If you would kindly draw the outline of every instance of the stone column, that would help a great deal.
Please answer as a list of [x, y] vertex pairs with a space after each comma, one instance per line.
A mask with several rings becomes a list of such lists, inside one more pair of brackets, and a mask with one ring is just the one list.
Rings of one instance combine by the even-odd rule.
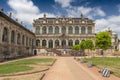
[[75, 45], [75, 41], [76, 39], [73, 40], [73, 45]]
[[75, 34], [75, 27], [72, 26], [73, 30], [73, 34]]
[[46, 34], [48, 34], [48, 27], [46, 25]]
[[1, 24], [0, 31], [0, 43], [2, 43], [2, 41], [3, 29], [2, 25]]
[[55, 27], [53, 27], [53, 34], [55, 34]]
[[46, 46], [48, 49], [48, 43], [49, 45], [48, 41], [50, 40], [46, 40]]
[[59, 32], [61, 35], [62, 31], [61, 32], [62, 28], [61, 30], [62, 27], [59, 27]]
[[94, 26], [92, 26], [92, 34], [95, 33]]
[[68, 31], [69, 27], [67, 25], [66, 27], [66, 34], [68, 34], [68, 33], [69, 29]]
[[86, 28], [85, 34], [88, 34], [88, 27], [86, 25], [86, 27], [85, 30]]
[[42, 39], [38, 39], [40, 40], [40, 48], [42, 48]]
[[55, 40], [53, 38], [53, 48], [55, 48]]
[[81, 34], [81, 27], [79, 27], [79, 34]]
[[16, 30], [15, 32], [15, 43], [17, 46], [17, 34], [18, 34]]
[[10, 45], [11, 43], [11, 30], [9, 28], [8, 33], [8, 41]]
[[68, 39], [66, 39], [66, 46], [68, 46]]

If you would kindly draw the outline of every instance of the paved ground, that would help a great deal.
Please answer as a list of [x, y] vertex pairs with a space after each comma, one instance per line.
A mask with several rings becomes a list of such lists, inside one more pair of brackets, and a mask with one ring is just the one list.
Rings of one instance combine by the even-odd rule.
[[120, 77], [119, 79], [112, 75], [111, 77], [107, 78], [102, 77], [102, 75], [96, 71], [96, 68], [86, 68], [88, 67], [84, 65], [86, 64], [80, 64], [80, 63], [75, 61], [72, 57], [62, 57], [58, 58], [58, 59], [50, 70], [48, 71], [43, 79], [44, 80], [120, 80]]

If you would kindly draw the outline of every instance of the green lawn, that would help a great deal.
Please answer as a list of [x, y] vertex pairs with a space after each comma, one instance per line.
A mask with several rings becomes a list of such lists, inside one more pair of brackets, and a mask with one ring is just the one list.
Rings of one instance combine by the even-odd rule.
[[94, 65], [99, 67], [100, 68], [104, 68], [105, 67], [111, 70], [113, 74], [119, 77], [120, 77], [120, 58], [116, 58], [102, 57], [103, 58], [98, 57], [100, 58], [96, 57], [94, 58], [85, 58], [85, 62], [87, 62], [91, 61], [93, 64]]
[[25, 59], [12, 62], [11, 62], [4, 64], [0, 65], [0, 74], [8, 74], [20, 72], [26, 71], [34, 69], [34, 67], [27, 66], [31, 64], [35, 64], [40, 63], [38, 64], [43, 63], [53, 63], [55, 59], [51, 58], [41, 58], [39, 59]]

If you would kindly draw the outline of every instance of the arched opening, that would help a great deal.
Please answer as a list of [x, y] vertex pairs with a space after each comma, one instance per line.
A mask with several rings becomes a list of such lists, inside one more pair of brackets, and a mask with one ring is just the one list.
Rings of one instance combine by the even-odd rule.
[[75, 45], [79, 44], [79, 40], [75, 40]]
[[55, 47], [59, 47], [59, 40], [55, 40]]
[[49, 28], [49, 34], [52, 34], [53, 32], [53, 27], [51, 25]]
[[75, 28], [75, 34], [79, 34], [79, 27], [77, 25]]
[[46, 47], [46, 40], [42, 40], [42, 47]]
[[64, 25], [62, 28], [62, 34], [65, 34], [66, 32], [66, 27]]
[[40, 46], [40, 40], [36, 40], [36, 45], [37, 47]]
[[68, 29], [68, 34], [72, 34], [73, 33], [73, 29], [71, 25]]
[[53, 48], [53, 41], [51, 40], [49, 40], [49, 48]]
[[92, 27], [90, 25], [88, 28], [88, 34], [92, 34]]
[[24, 40], [24, 34], [22, 37], [22, 43], [24, 46], [24, 42], [25, 38]]
[[13, 30], [11, 33], [11, 43], [15, 43], [15, 32]]
[[63, 39], [62, 42], [62, 46], [63, 48], [66, 47], [66, 40]]
[[7, 42], [8, 40], [8, 29], [5, 27], [3, 31], [2, 40], [3, 42]]
[[28, 46], [28, 37], [26, 37], [26, 46]]
[[85, 27], [83, 25], [81, 28], [81, 34], [85, 34]]
[[55, 34], [59, 34], [59, 27], [57, 25], [55, 28]]
[[71, 40], [69, 40], [68, 43], [69, 46], [73, 46], [73, 41]]
[[47, 32], [46, 26], [43, 26], [42, 30], [42, 34], [46, 34]]
[[36, 28], [36, 34], [39, 35], [40, 33], [40, 27], [38, 25]]
[[[20, 44], [20, 33], [17, 34], [17, 44]], [[29, 41], [26, 41], [26, 43]], [[27, 40], [27, 39], [26, 39]]]

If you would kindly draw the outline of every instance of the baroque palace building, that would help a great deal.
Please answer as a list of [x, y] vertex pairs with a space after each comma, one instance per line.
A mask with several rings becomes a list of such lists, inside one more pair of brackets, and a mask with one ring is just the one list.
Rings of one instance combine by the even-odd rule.
[[93, 20], [86, 18], [81, 14], [80, 17], [76, 18], [72, 18], [70, 17], [68, 18], [64, 17], [48, 18], [47, 19], [46, 14], [44, 14], [43, 18], [39, 18], [35, 20], [34, 20], [33, 24], [34, 28], [34, 32], [36, 37], [36, 41], [37, 49], [51, 48], [60, 49], [71, 49], [71, 48], [74, 44], [78, 44], [82, 41], [88, 39], [90, 39], [94, 41], [95, 35], [95, 24]]
[[15, 20], [14, 20], [11, 18], [12, 14], [11, 12], [9, 15], [7, 15], [5, 14], [3, 10], [4, 9], [1, 9], [0, 14], [0, 59], [2, 56], [6, 56], [7, 55], [8, 57], [23, 56], [28, 55], [32, 55], [33, 51], [33, 50], [35, 47], [35, 37], [34, 33], [27, 29], [21, 24], [23, 23], [19, 23], [17, 19]]

